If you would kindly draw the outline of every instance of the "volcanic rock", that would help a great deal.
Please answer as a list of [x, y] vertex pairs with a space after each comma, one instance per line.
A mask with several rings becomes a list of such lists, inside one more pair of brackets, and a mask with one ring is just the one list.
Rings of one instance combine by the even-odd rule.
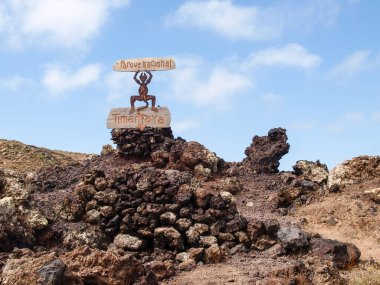
[[63, 237], [62, 245], [69, 249], [73, 249], [82, 246], [87, 246], [93, 248], [99, 248], [101, 249], [106, 248], [106, 243], [107, 239], [105, 235], [102, 231], [98, 229], [93, 227], [89, 227], [85, 225], [82, 225], [77, 228], [71, 229], [64, 232]]
[[277, 237], [277, 233], [280, 228], [280, 225], [278, 221], [274, 219], [270, 219], [270, 220], [265, 221], [265, 230], [267, 234], [273, 237]]
[[155, 246], [162, 249], [167, 248], [180, 251], [184, 249], [183, 240], [182, 236], [181, 235], [177, 230], [172, 227], [159, 227], [154, 230], [154, 236]]
[[343, 186], [358, 183], [380, 177], [380, 156], [360, 156], [354, 158], [350, 160], [345, 161], [333, 168], [330, 172], [328, 179], [328, 187], [335, 185]]
[[161, 279], [167, 278], [173, 275], [174, 273], [174, 267], [172, 263], [173, 262], [165, 261], [166, 262], [160, 261], [153, 261], [146, 264], [146, 267], [155, 274], [158, 280], [163, 280]]
[[190, 257], [188, 258], [193, 259], [198, 262], [199, 261], [203, 259], [204, 253], [205, 252], [204, 248], [191, 248], [188, 250], [189, 256]]
[[5, 197], [1, 199], [0, 200], [0, 222], [4, 222], [5, 221], [14, 214], [15, 210], [15, 205], [14, 201], [12, 197]]
[[48, 220], [37, 210], [33, 210], [29, 212], [26, 218], [26, 224], [30, 226], [33, 230], [41, 230], [47, 227], [48, 225]]
[[144, 241], [143, 241], [136, 237], [130, 235], [124, 234], [120, 234], [116, 236], [114, 240], [115, 245], [119, 248], [136, 251], [141, 250], [144, 246]]
[[61, 285], [63, 280], [64, 276], [63, 276], [66, 269], [66, 264], [60, 259], [55, 259], [48, 263], [38, 269], [37, 270], [37, 271], [40, 276], [39, 280], [40, 284], [53, 285]]
[[170, 164], [178, 164], [184, 167], [184, 169], [188, 169], [194, 171], [196, 167], [202, 166], [202, 167], [210, 169], [212, 173], [216, 173], [218, 170], [218, 166], [220, 159], [212, 152], [199, 143], [192, 141], [193, 142], [184, 143], [180, 144], [172, 149], [171, 148]]
[[196, 267], [196, 263], [195, 260], [191, 259], [189, 259], [187, 260], [182, 262], [178, 265], [178, 269], [182, 271], [189, 271], [195, 268]]
[[31, 189], [25, 185], [25, 177], [12, 170], [8, 169], [0, 169], [0, 198], [7, 197], [12, 197], [16, 203], [26, 201], [30, 197]]
[[312, 238], [310, 242], [311, 250], [313, 254], [325, 259], [331, 261], [340, 269], [346, 269], [350, 266], [357, 264], [360, 258], [361, 253], [359, 249], [355, 245], [347, 243], [344, 243], [334, 240], [319, 238]]
[[328, 178], [329, 173], [328, 170], [327, 165], [323, 164], [318, 160], [315, 162], [304, 160], [298, 160], [294, 166], [293, 165], [294, 172], [297, 176], [301, 176], [304, 179], [312, 181], [317, 183], [320, 184], [326, 183]]
[[182, 262], [186, 261], [190, 259], [190, 254], [187, 252], [180, 252], [182, 253], [178, 253], [175, 258], [177, 261]]
[[294, 226], [290, 226], [288, 227], [282, 226], [277, 233], [277, 235], [278, 239], [282, 242], [283, 250], [286, 252], [295, 252], [307, 247], [309, 243], [308, 238], [306, 233], [299, 228]]
[[216, 237], [212, 236], [201, 236], [199, 242], [200, 245], [204, 247], [209, 247], [213, 245], [213, 244], [217, 244], [218, 241]]
[[184, 232], [192, 225], [192, 221], [189, 219], [183, 218], [176, 220], [176, 225], [180, 231]]
[[130, 156], [150, 156], [154, 152], [159, 150], [163, 150], [167, 151], [169, 150], [173, 140], [174, 139], [171, 128], [153, 128], [147, 127], [142, 130], [136, 129], [114, 129], [111, 131], [112, 139], [117, 146], [117, 150], [122, 154]]
[[309, 257], [303, 260], [299, 260], [296, 262], [279, 269], [275, 269], [270, 272], [270, 277], [265, 284], [314, 284], [337, 285], [346, 285], [348, 284], [347, 280], [340, 276], [339, 271], [331, 262], [314, 257]]
[[4, 177], [4, 173], [3, 170], [0, 169], [0, 193], [4, 190], [6, 183], [6, 181]]
[[268, 133], [268, 136], [258, 137], [260, 136], [254, 136], [250, 147], [246, 148], [245, 153], [247, 157], [243, 160], [243, 164], [256, 173], [277, 173], [279, 165], [280, 165], [279, 161], [282, 157], [284, 155], [288, 153], [290, 146], [287, 142], [286, 130], [282, 128], [271, 129]]
[[167, 212], [163, 213], [160, 217], [160, 220], [162, 224], [167, 225], [174, 225], [176, 221], [177, 218], [175, 214], [171, 212]]
[[232, 194], [236, 194], [240, 192], [243, 188], [243, 186], [237, 177], [225, 177], [220, 180], [218, 184], [218, 188], [223, 191], [226, 191]]
[[216, 244], [214, 244], [205, 250], [205, 254], [204, 259], [205, 263], [216, 263], [220, 261], [222, 257], [222, 254], [220, 249], [218, 245]]
[[264, 234], [265, 233], [265, 229], [264, 224], [260, 221], [253, 219], [249, 221], [247, 227], [247, 233], [249, 238], [252, 242], [256, 241], [259, 236]]
[[194, 167], [194, 171], [195, 177], [201, 180], [205, 181], [209, 179], [212, 175], [211, 169], [203, 166], [204, 165], [199, 164]]
[[[92, 209], [90, 210], [86, 213], [87, 217], [87, 221], [92, 224], [97, 224], [100, 220], [101, 216], [100, 212], [95, 209]], [[86, 207], [87, 209], [87, 206]]]

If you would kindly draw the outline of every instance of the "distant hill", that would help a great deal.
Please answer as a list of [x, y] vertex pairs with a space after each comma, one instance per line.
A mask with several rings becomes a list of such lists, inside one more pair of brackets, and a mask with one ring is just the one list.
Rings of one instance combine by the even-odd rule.
[[63, 166], [75, 162], [82, 162], [93, 155], [55, 150], [50, 150], [46, 148], [27, 145], [17, 141], [0, 139], [0, 168], [5, 168], [13, 170], [20, 173], [25, 173], [38, 170], [46, 166], [50, 166], [59, 165]]

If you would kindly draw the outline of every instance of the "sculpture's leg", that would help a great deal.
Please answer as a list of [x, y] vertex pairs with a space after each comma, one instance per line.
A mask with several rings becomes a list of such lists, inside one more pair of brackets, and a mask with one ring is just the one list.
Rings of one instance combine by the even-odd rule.
[[152, 108], [151, 106], [152, 111], [153, 111], [157, 112], [158, 110], [155, 105], [156, 101], [156, 97], [154, 95], [150, 95], [147, 97], [149, 98], [147, 99], [152, 101]]
[[131, 96], [130, 100], [131, 108], [130, 112], [128, 113], [132, 114], [135, 110], [134, 102], [135, 104], [136, 100], [140, 99], [139, 98], [139, 96]]

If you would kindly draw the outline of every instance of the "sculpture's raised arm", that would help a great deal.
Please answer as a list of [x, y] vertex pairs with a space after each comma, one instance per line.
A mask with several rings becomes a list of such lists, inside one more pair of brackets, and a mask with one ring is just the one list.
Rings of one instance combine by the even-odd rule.
[[137, 78], [138, 73], [139, 75], [139, 71], [136, 71], [133, 79], [134, 79], [137, 84], [141, 84], [141, 83]]
[[148, 71], [145, 72], [149, 75], [149, 77], [146, 84], [149, 84], [151, 81], [153, 77], [152, 73], [148, 70]]

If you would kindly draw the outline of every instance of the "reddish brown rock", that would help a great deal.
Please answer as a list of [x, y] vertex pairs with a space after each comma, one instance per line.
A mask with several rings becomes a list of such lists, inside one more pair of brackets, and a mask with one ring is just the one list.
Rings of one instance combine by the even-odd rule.
[[182, 235], [175, 229], [172, 227], [159, 227], [154, 230], [154, 238], [155, 246], [159, 248], [167, 248], [175, 250], [183, 250], [184, 248]]
[[173, 275], [175, 271], [175, 269], [172, 262], [168, 261], [162, 262], [164, 261], [154, 261], [147, 263], [146, 266], [148, 269], [148, 270], [153, 272], [157, 278], [159, 280], [163, 280], [161, 279], [167, 278]]
[[360, 156], [354, 158], [350, 160], [345, 161], [338, 165], [333, 168], [330, 172], [328, 179], [328, 187], [335, 185], [343, 186], [347, 185], [354, 184], [380, 177], [380, 156]]
[[359, 260], [361, 255], [360, 251], [356, 246], [352, 244], [344, 243], [334, 240], [319, 238], [314, 238], [310, 240], [311, 251], [313, 254], [323, 258], [331, 261], [340, 269], [346, 269], [353, 265], [357, 264]]
[[218, 245], [216, 244], [214, 244], [205, 250], [205, 254], [204, 259], [205, 263], [216, 263], [220, 261], [222, 257], [222, 254], [220, 249]]
[[260, 136], [254, 136], [250, 147], [246, 148], [245, 153], [247, 157], [243, 160], [243, 164], [247, 166], [250, 169], [257, 173], [277, 173], [279, 165], [280, 165], [279, 161], [284, 155], [288, 153], [290, 146], [287, 142], [286, 130], [282, 128], [271, 129], [268, 133], [268, 136], [258, 137]]
[[193, 170], [197, 165], [201, 165], [206, 168], [210, 169], [212, 173], [216, 173], [218, 169], [219, 158], [213, 153], [202, 145], [200, 143], [192, 141], [193, 142], [184, 143], [179, 145], [177, 149], [172, 149], [171, 153], [170, 162], [173, 164], [179, 163], [188, 169]]
[[259, 236], [264, 234], [265, 232], [264, 224], [260, 221], [256, 220], [250, 220], [248, 223], [247, 227], [247, 231], [249, 239], [253, 242], [256, 241]]
[[320, 163], [319, 159], [316, 162], [304, 160], [300, 160], [296, 162], [297, 163], [293, 166], [294, 172], [294, 174], [308, 180], [315, 182], [319, 184], [326, 184], [329, 174], [329, 172], [326, 164]]

